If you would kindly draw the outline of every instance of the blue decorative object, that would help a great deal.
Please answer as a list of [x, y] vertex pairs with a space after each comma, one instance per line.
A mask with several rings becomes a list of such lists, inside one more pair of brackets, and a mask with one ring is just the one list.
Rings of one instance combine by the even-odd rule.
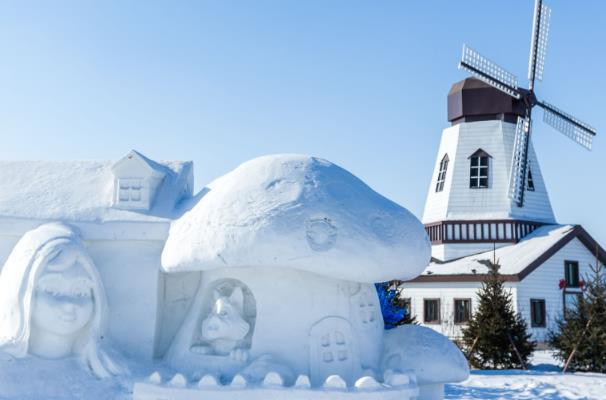
[[392, 329], [404, 323], [408, 313], [406, 309], [398, 304], [398, 291], [391, 282], [384, 282], [375, 284], [381, 307], [384, 322], [384, 326], [386, 330]]

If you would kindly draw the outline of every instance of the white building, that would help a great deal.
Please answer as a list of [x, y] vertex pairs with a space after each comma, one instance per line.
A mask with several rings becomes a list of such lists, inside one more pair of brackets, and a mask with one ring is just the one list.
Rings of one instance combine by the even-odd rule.
[[[448, 118], [452, 125], [443, 131], [422, 220], [432, 243], [432, 262], [421, 275], [403, 285], [404, 297], [410, 304], [411, 313], [423, 324], [452, 337], [457, 337], [477, 304], [476, 294], [487, 271], [483, 262], [497, 260], [513, 298], [515, 309], [523, 315], [535, 339], [541, 341], [558, 316], [574, 302], [574, 298], [582, 292], [579, 283], [589, 272], [589, 264], [595, 264], [596, 253], [603, 264], [606, 260], [606, 253], [580, 225], [557, 225], [532, 141], [529, 150], [529, 173], [524, 206], [520, 207], [508, 196], [509, 178], [517, 116], [523, 114], [523, 108], [514, 99], [474, 78], [469, 78], [453, 85], [448, 97]], [[562, 278], [568, 282], [564, 291], [558, 286]]]

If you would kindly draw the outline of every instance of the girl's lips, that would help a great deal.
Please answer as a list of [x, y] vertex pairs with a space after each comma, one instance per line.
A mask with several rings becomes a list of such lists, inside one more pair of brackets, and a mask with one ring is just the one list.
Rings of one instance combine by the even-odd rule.
[[76, 320], [76, 316], [74, 315], [63, 315], [59, 318], [64, 322], [74, 322]]

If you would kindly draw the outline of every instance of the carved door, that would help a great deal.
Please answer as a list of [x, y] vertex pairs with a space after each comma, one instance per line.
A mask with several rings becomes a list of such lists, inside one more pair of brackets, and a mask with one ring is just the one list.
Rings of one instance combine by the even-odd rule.
[[313, 386], [320, 386], [328, 376], [337, 374], [350, 384], [358, 377], [360, 370], [359, 355], [351, 325], [346, 319], [335, 317], [327, 317], [315, 324], [312, 328], [310, 334], [310, 373]]

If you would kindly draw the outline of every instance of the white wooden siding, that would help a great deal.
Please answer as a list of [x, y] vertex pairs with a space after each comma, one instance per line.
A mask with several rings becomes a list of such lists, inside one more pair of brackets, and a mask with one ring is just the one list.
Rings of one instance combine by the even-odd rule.
[[[478, 305], [477, 293], [481, 286], [481, 282], [467, 282], [451, 283], [441, 282], [439, 283], [404, 283], [402, 297], [411, 299], [411, 313], [416, 316], [418, 322], [422, 325], [433, 329], [451, 338], [457, 338], [462, 335], [461, 330], [466, 325], [454, 324], [454, 303], [455, 299], [471, 299], [471, 310], [473, 314], [476, 310]], [[424, 314], [424, 299], [440, 299], [440, 314], [441, 320], [439, 324], [425, 324], [423, 320]], [[513, 296], [515, 305], [516, 293], [516, 285], [507, 283], [507, 288]]]
[[[595, 257], [579, 240], [575, 238], [518, 284], [518, 307], [523, 316], [527, 321], [533, 335], [533, 339], [541, 341], [545, 340], [549, 328], [554, 328], [555, 319], [561, 315], [563, 310], [563, 292], [559, 288], [559, 281], [564, 278], [564, 264], [565, 260], [578, 261], [581, 279], [586, 279], [590, 272], [589, 264], [595, 264]], [[530, 317], [530, 299], [545, 299], [547, 328], [531, 328]]]
[[[515, 134], [515, 124], [499, 121], [480, 121], [482, 122], [461, 123], [446, 129], [443, 132], [429, 189], [422, 222], [427, 223], [444, 220], [509, 219], [526, 219], [547, 222], [555, 222], [554, 216], [532, 142], [530, 144], [529, 158], [536, 191], [527, 191], [525, 206], [519, 209], [508, 197], [509, 175], [513, 149], [513, 141]], [[490, 165], [489, 189], [469, 189], [469, 156], [480, 148], [491, 155]], [[446, 153], [450, 159], [443, 192], [435, 193], [435, 186], [440, 162]]]
[[[506, 286], [512, 295], [515, 311], [520, 312], [526, 323], [533, 340], [540, 341], [546, 341], [549, 329], [555, 329], [555, 320], [563, 314], [563, 291], [559, 289], [559, 281], [564, 278], [564, 261], [577, 261], [579, 265], [579, 271], [581, 279], [588, 280], [591, 272], [589, 265], [595, 264], [595, 256], [576, 237], [520, 282], [507, 282]], [[417, 320], [423, 325], [423, 299], [440, 298], [441, 323], [425, 325], [453, 339], [461, 335], [461, 326], [454, 324], [454, 300], [461, 298], [472, 298], [472, 313], [477, 310], [477, 291], [482, 285], [478, 282], [434, 282], [414, 283], [408, 282], [403, 284], [403, 297], [411, 299], [412, 313], [417, 316]], [[531, 327], [530, 310], [530, 299], [545, 299], [546, 323], [546, 328], [535, 328]], [[435, 273], [440, 273], [436, 268]], [[578, 289], [570, 289], [578, 292]]]

